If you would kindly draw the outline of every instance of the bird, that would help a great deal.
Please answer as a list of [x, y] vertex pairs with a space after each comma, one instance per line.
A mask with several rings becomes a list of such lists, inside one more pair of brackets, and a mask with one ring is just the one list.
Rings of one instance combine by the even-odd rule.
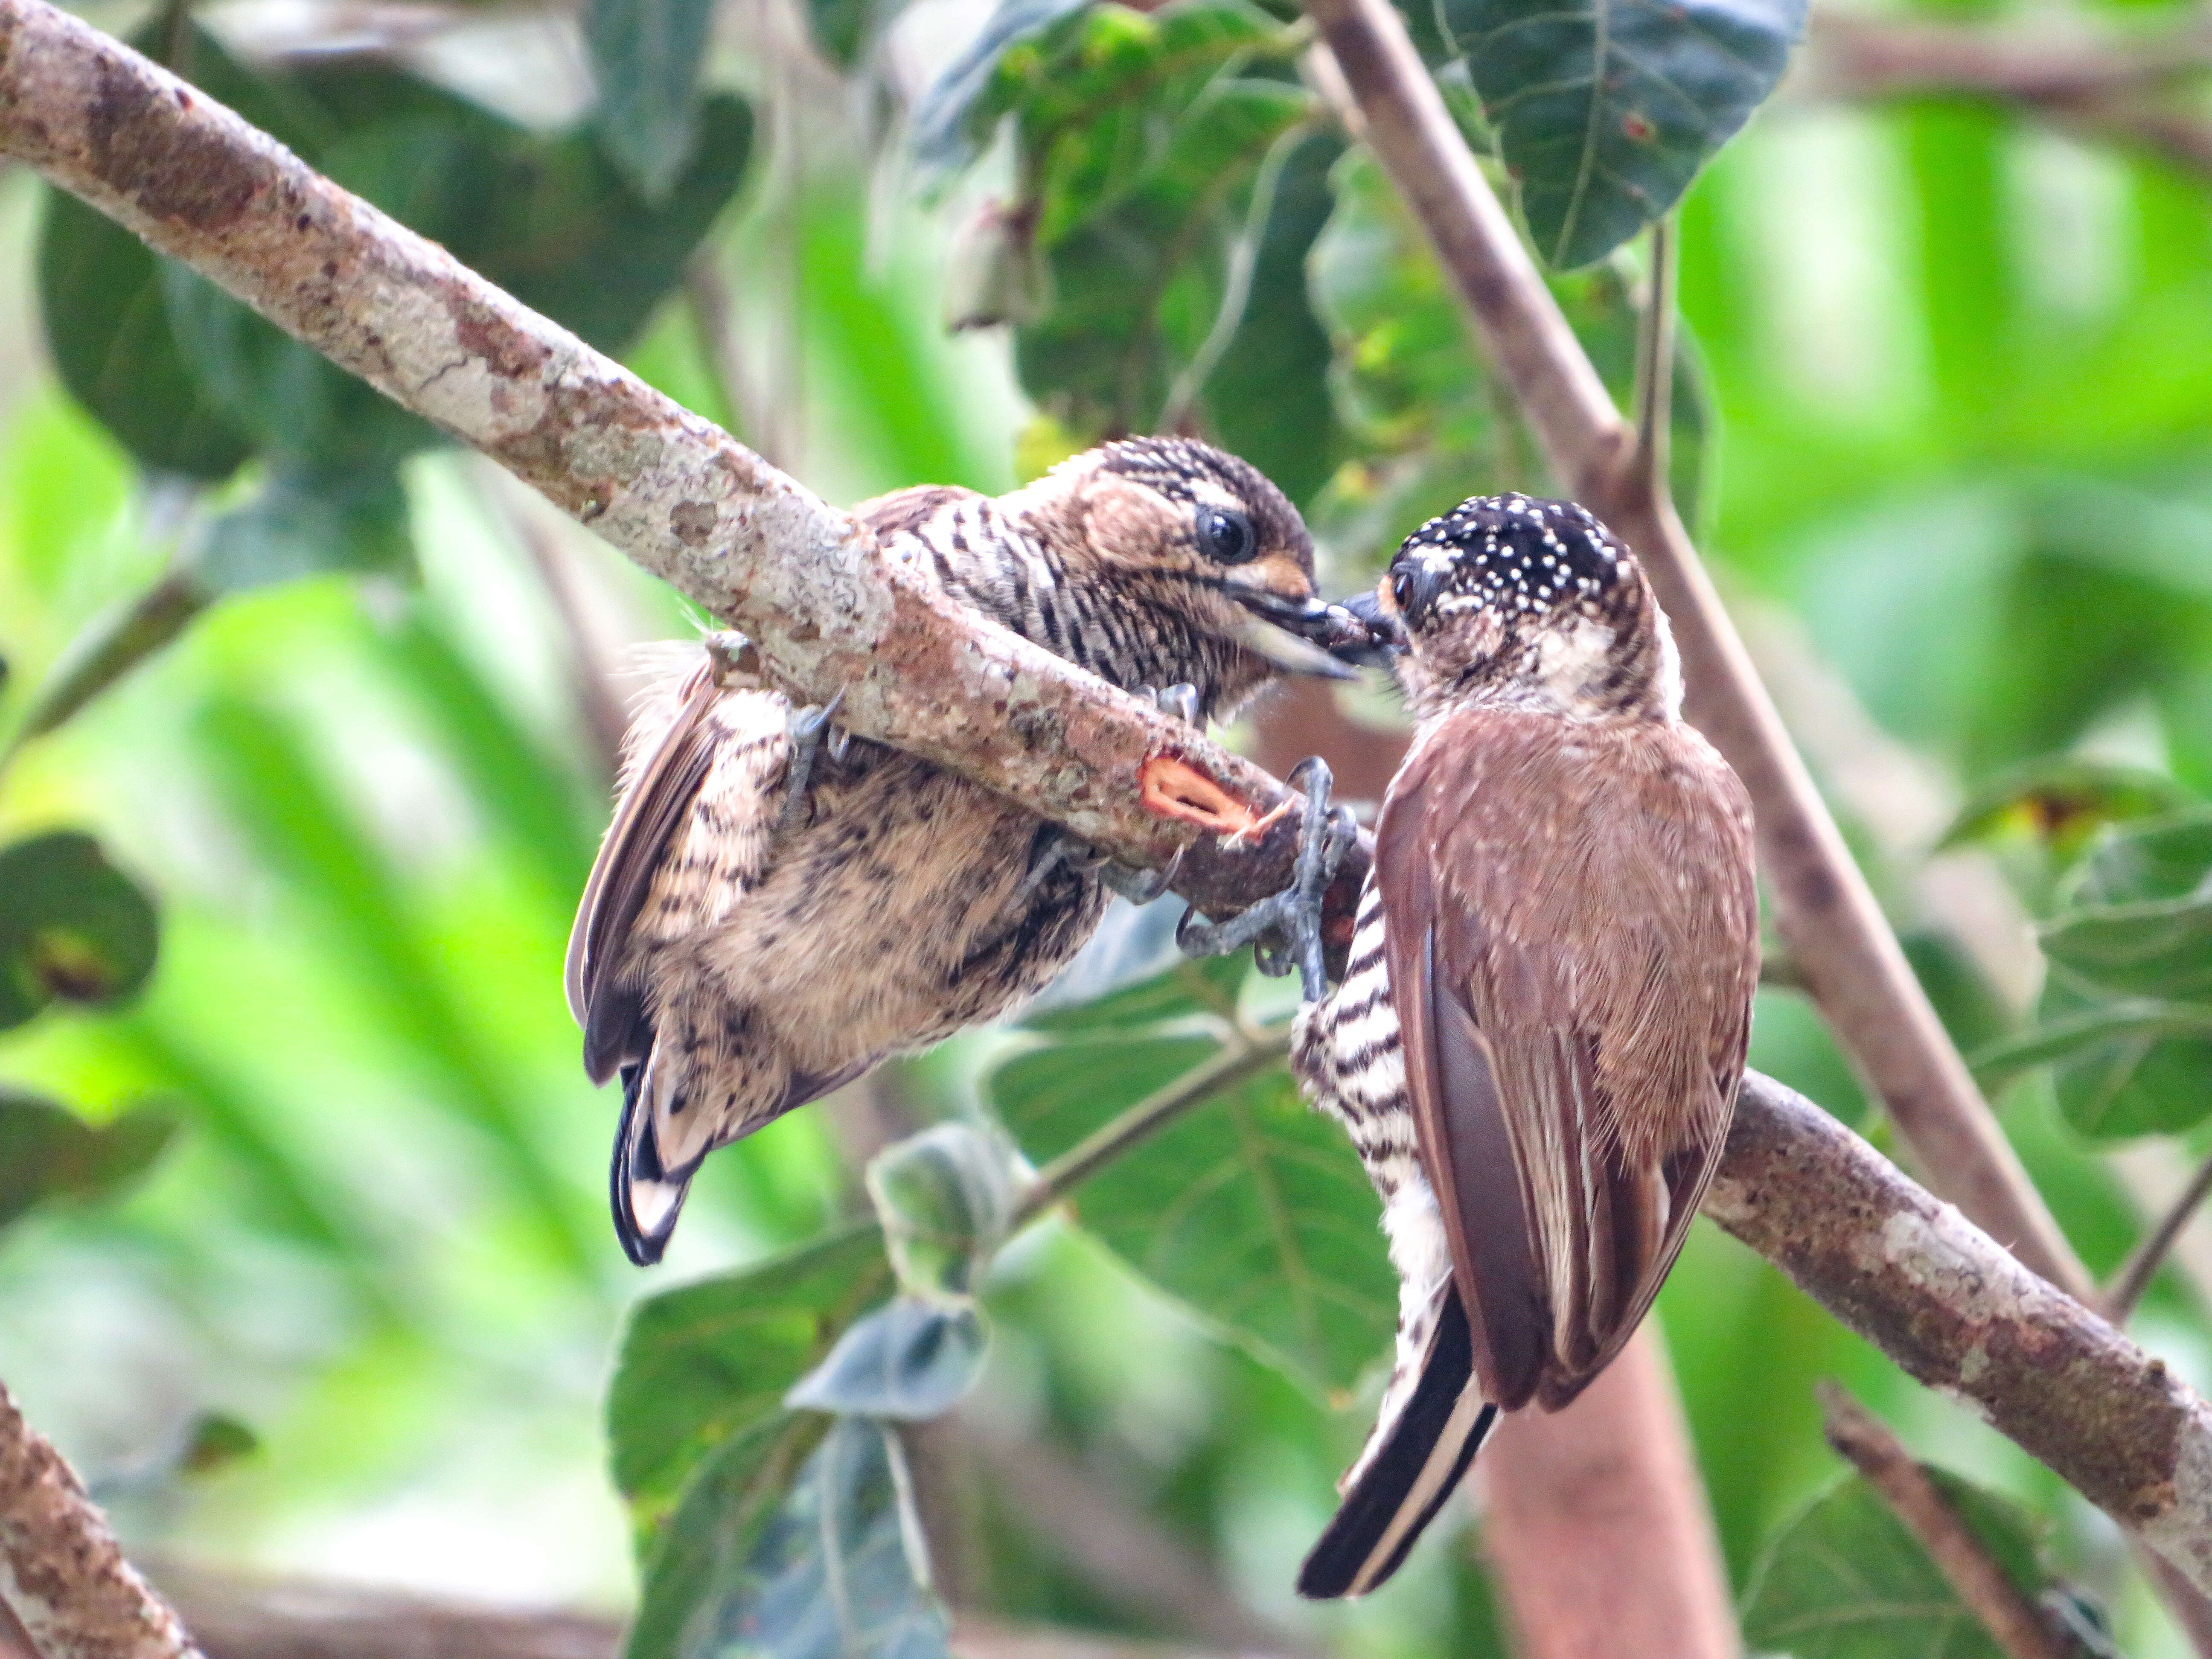
[[1582, 506], [1509, 494], [1471, 498], [1408, 537], [1376, 589], [1349, 607], [1393, 647], [1415, 733], [1383, 799], [1342, 980], [1332, 994], [1309, 980], [1293, 1034], [1293, 1068], [1307, 1097], [1345, 1127], [1378, 1195], [1401, 1293], [1394, 1364], [1371, 1435], [1340, 1484], [1341, 1505], [1301, 1567], [1299, 1592], [1316, 1600], [1366, 1594], [1393, 1575], [1504, 1412], [1569, 1404], [1620, 1350], [1653, 1304], [1717, 1166], [1746, 1060], [1759, 957], [1752, 810], [1744, 787], [1720, 755], [1682, 719], [1680, 662], [1656, 593], [1632, 553]]
[[[1116, 872], [1052, 824], [934, 764], [830, 727], [836, 704], [805, 708], [723, 672], [726, 652], [690, 651], [645, 691], [626, 738], [617, 807], [582, 896], [566, 960], [565, 987], [593, 1082], [620, 1077], [623, 1099], [609, 1179], [615, 1231], [629, 1260], [644, 1267], [661, 1260], [693, 1175], [706, 1154], [844, 1085], [891, 1055], [915, 1051], [1006, 1012], [1048, 982], [1098, 926]], [[955, 599], [1124, 690], [1148, 693], [1189, 721], [1225, 719], [1282, 671], [1350, 675], [1316, 640], [1342, 636], [1346, 615], [1315, 596], [1312, 540], [1297, 509], [1256, 468], [1202, 441], [1172, 436], [1123, 439], [1074, 456], [1026, 486], [995, 498], [951, 486], [906, 488], [854, 508], [885, 554]]]

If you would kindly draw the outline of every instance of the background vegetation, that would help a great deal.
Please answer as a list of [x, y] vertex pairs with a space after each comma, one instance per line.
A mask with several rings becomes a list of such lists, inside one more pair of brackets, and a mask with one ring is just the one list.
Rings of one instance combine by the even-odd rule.
[[[1001, 1122], [1036, 1162], [1285, 1011], [1282, 989], [1218, 967], [1144, 981], [1152, 929], [1116, 927], [1120, 954], [1024, 1030], [972, 1036], [713, 1158], [665, 1269], [629, 1269], [603, 1216], [611, 1100], [584, 1085], [558, 981], [566, 927], [607, 808], [610, 666], [629, 641], [685, 635], [692, 619], [591, 539], [16, 170], [0, 187], [0, 1373], [145, 1548], [208, 1561], [624, 1609], [647, 1562], [641, 1656], [812, 1566], [757, 1540], [823, 1421], [775, 1407], [817, 1353], [818, 1316], [890, 1287], [872, 1237], [750, 1277], [742, 1270], [870, 1212], [857, 1171], [885, 1140], [932, 1121]], [[1421, 519], [1473, 490], [1543, 483], [1408, 222], [1294, 70], [1304, 27], [1242, 0], [1180, 0], [1159, 11], [963, 0], [541, 11], [227, 2], [193, 15], [95, 14], [838, 501], [922, 480], [1001, 489], [1106, 431], [1193, 424], [1253, 457], [1306, 506], [1342, 592]], [[2205, 1145], [2212, 1072], [2200, 890], [2212, 845], [2212, 204], [2204, 179], [1993, 103], [1853, 104], [1808, 76], [1766, 107], [1683, 201], [1675, 474], [1686, 510], [1936, 996], [2078, 1251], [2108, 1273]], [[1066, 1534], [1103, 1513], [1158, 1529], [1239, 1604], [1314, 1647], [1365, 1655], [1483, 1651], [1493, 1615], [1476, 1555], [1438, 1539], [1387, 1594], [1351, 1609], [1296, 1604], [1289, 1583], [1367, 1419], [1389, 1290], [1356, 1166], [1273, 1073], [1215, 1098], [995, 1258], [924, 1386], [981, 1375], [954, 1450], [969, 1543], [939, 1573], [1006, 1617], [1166, 1635], [1205, 1620], [1084, 1561]], [[2021, 1505], [1989, 1522], [2106, 1613], [2128, 1653], [2176, 1651], [2102, 1520], [2009, 1446], [1913, 1386], [1742, 1249], [1700, 1226], [1659, 1310], [1753, 1641], [1808, 1653], [1980, 1651], [1853, 1488], [1820, 1442], [1813, 1382], [1838, 1375], [1922, 1453]], [[1523, 207], [1594, 356], [1627, 394], [1639, 260], [1532, 191]], [[1785, 988], [1761, 995], [1753, 1061], [1882, 1136], [1807, 1006]], [[2137, 1316], [2136, 1334], [2200, 1388], [2212, 1382], [2211, 1277], [2188, 1241]], [[876, 1442], [847, 1424], [826, 1443], [853, 1475], [850, 1534], [922, 1642]], [[1858, 1595], [1929, 1606], [1918, 1625], [1864, 1622], [1811, 1643], [1802, 1617]], [[1480, 9], [1447, 9], [1425, 44], [1481, 35]], [[955, 1139], [908, 1175], [990, 1167]], [[1820, 1581], [1823, 1551], [1866, 1567], [1858, 1589]], [[2179, 10], [2136, 3], [2120, 21], [2157, 31]], [[1040, 1468], [1087, 1494], [1054, 1510]]]

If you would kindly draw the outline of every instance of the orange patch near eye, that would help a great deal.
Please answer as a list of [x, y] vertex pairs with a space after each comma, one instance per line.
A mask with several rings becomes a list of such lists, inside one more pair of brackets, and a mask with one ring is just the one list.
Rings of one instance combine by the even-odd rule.
[[1248, 804], [1233, 796], [1210, 778], [1184, 762], [1164, 755], [1147, 758], [1139, 771], [1141, 799], [1146, 809], [1157, 814], [1199, 825], [1218, 835], [1233, 836], [1246, 833], [1263, 822]]

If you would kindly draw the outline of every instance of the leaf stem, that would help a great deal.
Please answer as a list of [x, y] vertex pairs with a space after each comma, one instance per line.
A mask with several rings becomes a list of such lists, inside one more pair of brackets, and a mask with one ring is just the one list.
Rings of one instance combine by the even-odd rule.
[[2141, 1241], [2097, 1298], [2095, 1306], [2106, 1320], [2116, 1327], [2124, 1327], [2182, 1231], [2212, 1189], [2212, 1156], [2208, 1156], [2154, 1229]]
[[1112, 1161], [1191, 1108], [1284, 1060], [1289, 1053], [1291, 1030], [1288, 1024], [1252, 1034], [1240, 1030], [1216, 1054], [1130, 1108], [1045, 1165], [1016, 1205], [1010, 1231], [1026, 1224]]

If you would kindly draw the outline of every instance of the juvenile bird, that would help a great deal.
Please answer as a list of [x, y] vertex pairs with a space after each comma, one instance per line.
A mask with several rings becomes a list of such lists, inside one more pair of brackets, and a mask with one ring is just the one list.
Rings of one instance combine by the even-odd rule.
[[[595, 1082], [620, 1073], [624, 1099], [610, 1181], [616, 1231], [629, 1256], [641, 1266], [660, 1259], [693, 1173], [707, 1153], [848, 1082], [891, 1054], [919, 1049], [999, 1014], [1041, 988], [1092, 935], [1107, 902], [1106, 869], [1045, 822], [937, 766], [872, 743], [823, 741], [827, 710], [799, 711], [774, 692], [724, 685], [711, 660], [695, 659], [647, 693], [627, 739], [620, 801], [580, 903], [566, 964], [568, 1005], [585, 1031], [584, 1066]], [[1149, 691], [1190, 720], [1224, 718], [1282, 668], [1347, 673], [1308, 639], [1344, 626], [1344, 613], [1313, 597], [1311, 541], [1296, 508], [1254, 467], [1200, 442], [1152, 437], [1113, 443], [1072, 459], [1032, 484], [998, 499], [951, 487], [902, 489], [856, 509], [886, 550], [958, 600], [1125, 690]]]
[[1469, 500], [1407, 539], [1363, 613], [1403, 645], [1397, 669], [1417, 723], [1411, 750], [1387, 791], [1343, 983], [1323, 1001], [1310, 982], [1295, 1036], [1294, 1066], [1308, 1096], [1345, 1124], [1378, 1193], [1401, 1294], [1395, 1368], [1368, 1443], [1341, 1483], [1342, 1506], [1302, 1568], [1300, 1592], [1322, 1598], [1366, 1593], [1389, 1577], [1457, 1483], [1500, 1412], [1568, 1404], [1620, 1351], [1652, 1304], [1717, 1165], [1745, 1061], [1758, 956], [1751, 810], [1742, 786], [1715, 750], [1680, 718], [1680, 677], [1668, 623], [1629, 550], [1580, 506], [1509, 495]]

